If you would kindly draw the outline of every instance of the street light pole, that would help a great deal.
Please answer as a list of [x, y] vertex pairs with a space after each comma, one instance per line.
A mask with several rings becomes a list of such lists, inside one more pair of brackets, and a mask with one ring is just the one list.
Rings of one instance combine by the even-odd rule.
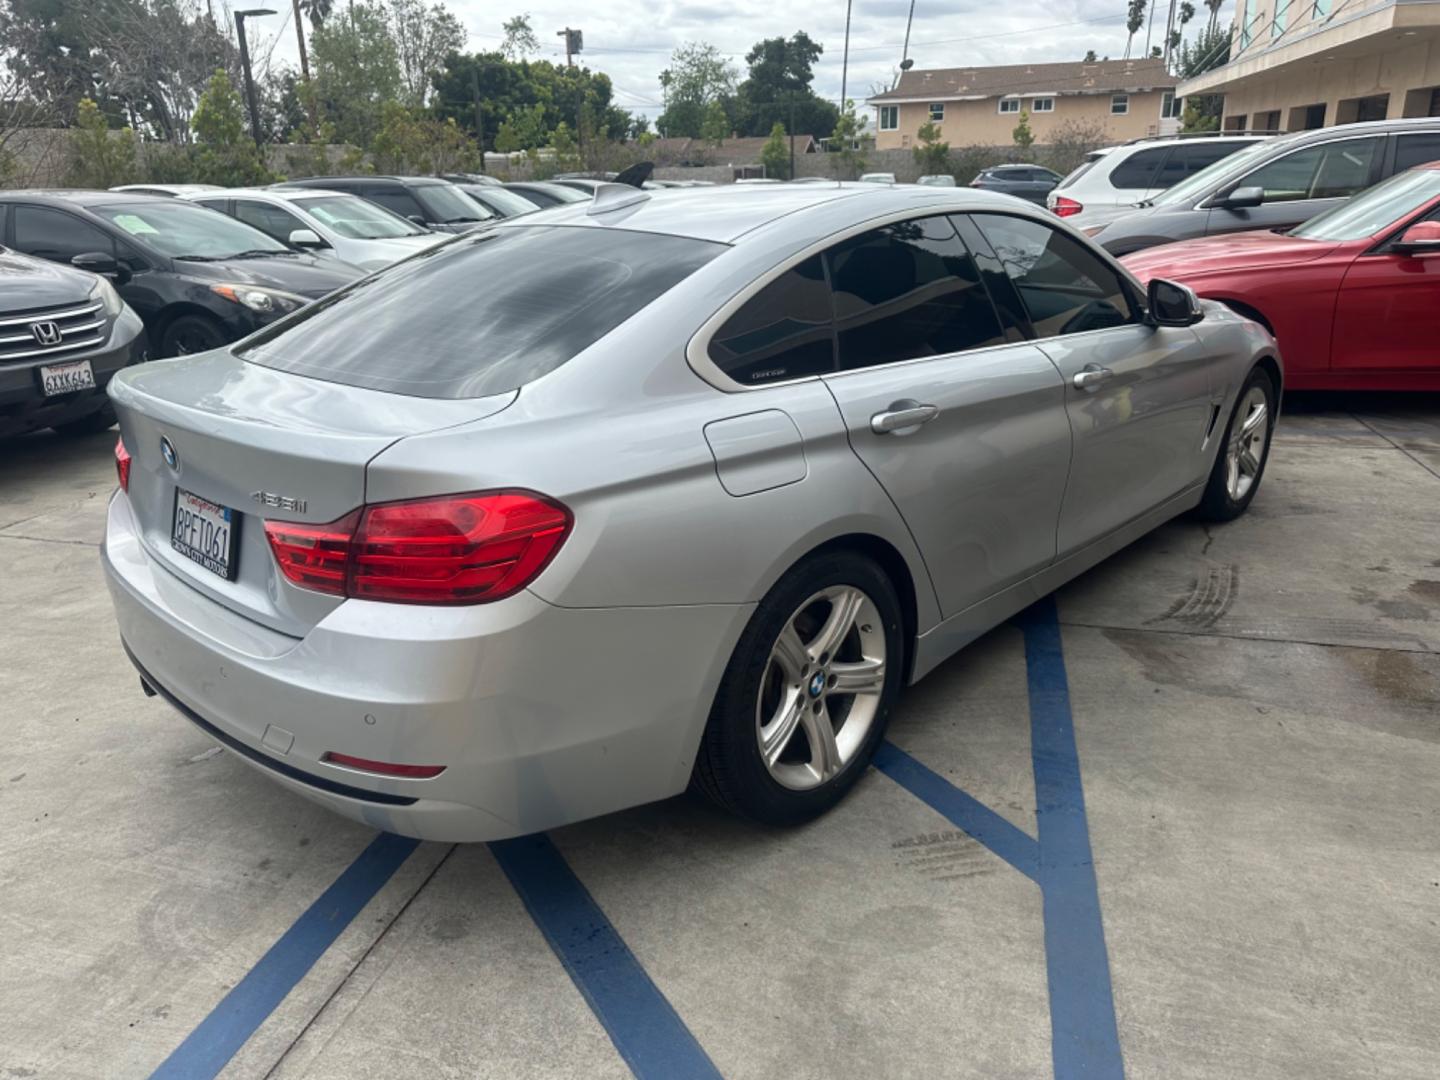
[[234, 12], [239, 47], [251, 122], [252, 136], [257, 147], [261, 146], [258, 111], [255, 88], [244, 25], [244, 21], [247, 17], [276, 14], [273, 9], [248, 9]]

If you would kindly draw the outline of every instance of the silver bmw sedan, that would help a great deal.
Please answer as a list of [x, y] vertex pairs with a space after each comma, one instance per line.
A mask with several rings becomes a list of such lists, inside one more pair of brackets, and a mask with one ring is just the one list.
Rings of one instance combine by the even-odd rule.
[[867, 766], [899, 691], [989, 628], [1173, 516], [1190, 510], [1220, 521], [1244, 512], [1263, 474], [1282, 383], [1278, 351], [1265, 329], [1164, 280], [1143, 287], [1114, 260], [1052, 216], [1010, 198], [961, 188], [818, 184], [651, 192], [605, 185], [591, 201], [471, 234], [360, 281], [231, 347], [128, 369], [110, 383], [122, 430], [103, 556], [121, 633], [144, 687], [278, 783], [369, 825], [428, 840], [486, 840], [524, 834], [698, 788], [727, 808], [765, 823], [799, 823], [834, 805]]

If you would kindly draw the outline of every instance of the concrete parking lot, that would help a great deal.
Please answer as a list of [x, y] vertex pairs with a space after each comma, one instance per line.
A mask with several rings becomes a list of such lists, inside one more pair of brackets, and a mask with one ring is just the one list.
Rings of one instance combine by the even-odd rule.
[[837, 811], [809, 827], [781, 832], [751, 828], [686, 797], [506, 844], [452, 847], [380, 836], [278, 788], [142, 691], [119, 645], [95, 550], [113, 480], [113, 433], [71, 442], [40, 432], [0, 447], [0, 1077], [680, 1077], [1337, 1077], [1434, 1078], [1440, 1058], [1440, 397], [1298, 397], [1288, 401], [1261, 493], [1247, 515], [1226, 527], [1173, 522], [972, 646], [902, 698], [878, 763]]

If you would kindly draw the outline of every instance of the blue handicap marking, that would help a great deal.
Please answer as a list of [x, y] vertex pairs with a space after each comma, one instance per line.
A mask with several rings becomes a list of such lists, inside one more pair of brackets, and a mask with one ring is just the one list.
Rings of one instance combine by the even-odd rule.
[[875, 766], [1040, 886], [1052, 1035], [1052, 1061], [1056, 1080], [1119, 1080], [1124, 1073], [1115, 1015], [1113, 993], [1091, 848], [1058, 619], [1053, 598], [1047, 596], [1015, 619], [1024, 636], [1038, 836], [1035, 840], [889, 742], [882, 744], [875, 758]]

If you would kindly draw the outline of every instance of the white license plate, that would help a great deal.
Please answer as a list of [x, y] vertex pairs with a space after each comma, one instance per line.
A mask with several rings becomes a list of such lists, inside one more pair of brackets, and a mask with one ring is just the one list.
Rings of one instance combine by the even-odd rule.
[[176, 487], [171, 540], [171, 546], [178, 552], [226, 580], [233, 580], [235, 576], [235, 538], [240, 516], [233, 510]]
[[96, 385], [89, 359], [40, 366], [39, 370], [44, 395], [53, 396], [88, 389], [93, 389]]

